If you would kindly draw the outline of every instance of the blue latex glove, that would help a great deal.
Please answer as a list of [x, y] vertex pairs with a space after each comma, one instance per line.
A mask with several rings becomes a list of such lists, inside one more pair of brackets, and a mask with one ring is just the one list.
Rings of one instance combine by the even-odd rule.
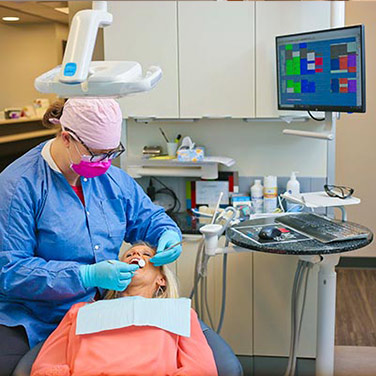
[[90, 265], [81, 265], [79, 271], [83, 284], [86, 288], [91, 287], [96, 287], [119, 291], [124, 291], [130, 283], [134, 273], [140, 267], [137, 265], [129, 264], [115, 260], [108, 260]]
[[149, 260], [156, 266], [160, 266], [169, 263], [174, 262], [180, 255], [182, 251], [182, 246], [180, 245], [177, 246], [168, 251], [163, 251], [166, 249], [181, 241], [181, 237], [176, 231], [170, 230], [166, 230], [159, 239], [158, 244], [157, 251], [156, 255]]

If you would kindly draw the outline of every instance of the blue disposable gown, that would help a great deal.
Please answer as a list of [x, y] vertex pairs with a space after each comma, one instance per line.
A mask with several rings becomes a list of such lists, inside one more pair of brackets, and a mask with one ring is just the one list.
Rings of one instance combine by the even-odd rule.
[[141, 240], [156, 245], [161, 233], [168, 229], [179, 231], [174, 222], [167, 216], [162, 208], [153, 204], [137, 183], [122, 170], [113, 166], [104, 175], [90, 179], [81, 179], [85, 202], [85, 207], [62, 174], [51, 169], [40, 153], [45, 144], [41, 144], [24, 155], [9, 166], [0, 175], [0, 324], [11, 326], [21, 325], [25, 327], [31, 347], [43, 340], [54, 330], [64, 315], [74, 303], [93, 300], [97, 290], [93, 288], [86, 289], [82, 284], [79, 274], [79, 265], [91, 264], [108, 259], [116, 259], [123, 240], [131, 243]]

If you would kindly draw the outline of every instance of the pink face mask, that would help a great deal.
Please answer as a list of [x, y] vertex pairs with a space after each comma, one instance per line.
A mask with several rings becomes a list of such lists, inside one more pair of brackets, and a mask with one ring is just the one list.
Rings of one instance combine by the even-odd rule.
[[104, 161], [98, 162], [94, 162], [86, 161], [82, 159], [79, 164], [73, 164], [73, 162], [70, 166], [73, 171], [79, 175], [86, 178], [92, 178], [105, 174], [111, 165], [111, 160]]
[[[76, 164], [71, 161], [70, 168], [77, 174], [83, 177], [88, 178], [93, 178], [105, 174], [111, 165], [111, 160], [107, 160], [96, 162], [90, 161], [90, 156], [82, 155], [80, 163]], [[79, 152], [76, 145], [75, 146], [77, 151]], [[70, 156], [69, 150], [67, 149], [69, 156]]]

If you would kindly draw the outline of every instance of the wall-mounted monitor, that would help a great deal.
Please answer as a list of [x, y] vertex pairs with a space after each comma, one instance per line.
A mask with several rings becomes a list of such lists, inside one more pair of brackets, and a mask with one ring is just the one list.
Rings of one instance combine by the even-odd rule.
[[365, 79], [364, 25], [347, 27], [280, 36], [276, 36], [277, 74], [278, 100], [278, 110], [286, 110], [328, 111], [339, 112], [366, 112]]

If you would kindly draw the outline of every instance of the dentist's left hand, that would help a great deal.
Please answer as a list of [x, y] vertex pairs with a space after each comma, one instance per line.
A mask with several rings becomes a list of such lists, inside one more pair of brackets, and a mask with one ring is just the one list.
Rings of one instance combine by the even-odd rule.
[[81, 265], [79, 271], [83, 284], [86, 288], [91, 287], [96, 287], [119, 291], [124, 291], [130, 283], [135, 271], [139, 269], [138, 265], [127, 264], [127, 263], [115, 260], [108, 261], [104, 261], [90, 265]]
[[167, 251], [164, 250], [166, 249], [180, 242], [181, 242], [181, 238], [179, 234], [175, 231], [171, 230], [167, 230], [163, 233], [159, 239], [156, 254], [153, 258], [149, 260], [156, 266], [160, 266], [169, 263], [174, 262], [180, 255], [182, 251], [182, 247], [183, 246], [179, 245]]

